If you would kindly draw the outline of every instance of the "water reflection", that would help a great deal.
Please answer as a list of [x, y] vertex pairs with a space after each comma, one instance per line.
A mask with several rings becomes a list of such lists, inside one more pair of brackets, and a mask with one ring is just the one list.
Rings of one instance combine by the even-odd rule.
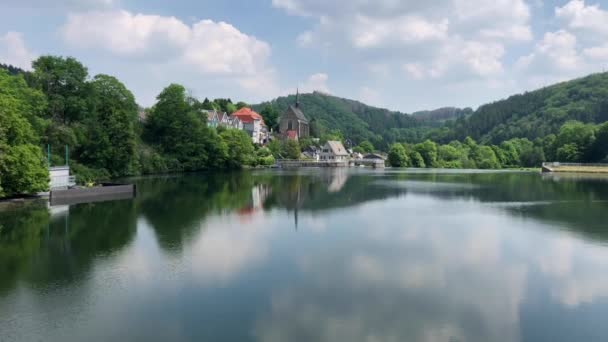
[[[387, 172], [366, 170], [330, 169], [290, 171], [260, 171], [225, 174], [204, 173], [181, 176], [136, 179], [139, 195], [132, 200], [49, 208], [41, 201], [0, 211], [0, 318], [0, 339], [36, 340], [129, 339], [156, 340], [313, 341], [535, 341], [606, 340], [608, 329], [601, 321], [608, 312], [608, 242], [608, 181], [592, 178], [549, 178], [530, 173]], [[133, 326], [147, 326], [145, 331], [134, 330]]]

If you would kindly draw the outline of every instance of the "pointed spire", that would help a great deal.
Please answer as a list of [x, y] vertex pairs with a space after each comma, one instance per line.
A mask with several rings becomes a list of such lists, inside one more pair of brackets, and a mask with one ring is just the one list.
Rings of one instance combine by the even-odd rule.
[[295, 107], [298, 108], [299, 108], [299, 88], [297, 88], [296, 99]]

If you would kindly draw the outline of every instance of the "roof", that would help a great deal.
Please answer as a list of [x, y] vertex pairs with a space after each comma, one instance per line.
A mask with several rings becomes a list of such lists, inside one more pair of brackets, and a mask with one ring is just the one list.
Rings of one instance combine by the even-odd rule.
[[334, 155], [339, 156], [347, 156], [349, 155], [347, 151], [344, 147], [342, 143], [339, 141], [329, 141], [325, 144], [328, 145]]
[[298, 119], [299, 120], [305, 123], [308, 123], [308, 119], [306, 118], [304, 114], [298, 106], [290, 105], [287, 111], [293, 113]]
[[260, 120], [261, 120], [263, 124], [263, 117], [259, 114], [251, 109], [252, 108], [245, 107], [241, 109], [232, 114], [232, 117], [236, 117], [237, 118], [241, 121], [245, 123], [252, 123], [253, 121]]
[[368, 153], [363, 156], [364, 159], [373, 159], [386, 160], [386, 158], [380, 154], [372, 153]]
[[215, 120], [220, 121], [220, 115], [223, 115], [219, 112], [214, 110], [202, 110], [203, 113], [207, 115], [207, 120], [209, 121], [213, 121]]

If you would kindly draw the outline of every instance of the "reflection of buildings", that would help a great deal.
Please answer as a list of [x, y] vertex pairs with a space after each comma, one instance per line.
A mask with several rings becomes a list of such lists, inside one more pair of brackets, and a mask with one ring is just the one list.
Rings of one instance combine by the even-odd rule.
[[339, 192], [343, 188], [347, 181], [349, 177], [348, 170], [341, 168], [333, 168], [331, 170], [330, 183], [329, 181], [328, 192], [333, 193]]
[[248, 205], [240, 209], [239, 213], [243, 215], [250, 215], [264, 208], [264, 203], [271, 193], [272, 191], [270, 185], [266, 184], [259, 184], [254, 186], [251, 190], [251, 199]]
[[258, 184], [252, 188], [252, 194], [253, 208], [256, 209], [263, 209], [264, 202], [271, 192], [271, 188], [269, 185], [263, 184]]
[[348, 180], [350, 175], [348, 169], [342, 168], [328, 168], [313, 176], [309, 175], [301, 175], [285, 176], [278, 179], [284, 184], [276, 184], [274, 198], [279, 206], [285, 208], [290, 214], [293, 210], [295, 228], [298, 229], [298, 214], [303, 208], [310, 209], [317, 206], [320, 208], [330, 204], [332, 197], [340, 196], [338, 193], [342, 191]]

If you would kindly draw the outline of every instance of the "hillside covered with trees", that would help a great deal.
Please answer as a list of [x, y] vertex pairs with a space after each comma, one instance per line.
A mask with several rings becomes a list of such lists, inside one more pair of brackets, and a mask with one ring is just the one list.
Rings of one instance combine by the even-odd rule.
[[[393, 143], [418, 143], [427, 139], [446, 144], [454, 140], [463, 141], [467, 136], [484, 143], [498, 144], [509, 139], [520, 138], [535, 139], [558, 133], [562, 125], [569, 121], [598, 124], [608, 121], [608, 73], [599, 73], [582, 78], [558, 84], [522, 94], [481, 106], [475, 111], [469, 108], [462, 109], [449, 107], [409, 114], [369, 106], [357, 101], [337, 97], [318, 92], [300, 95], [300, 105], [311, 122], [313, 130], [320, 135], [329, 131], [338, 130], [356, 143], [366, 140], [371, 141], [378, 149], [385, 150]], [[296, 101], [294, 95], [253, 106], [260, 111], [270, 107], [279, 114]]]
[[[403, 113], [369, 106], [357, 101], [337, 97], [318, 92], [308, 94], [300, 94], [299, 99], [300, 105], [310, 122], [312, 135], [320, 137], [331, 132], [339, 131], [346, 137], [354, 142], [369, 140], [378, 148], [387, 148], [389, 143], [397, 141], [421, 141], [432, 126]], [[272, 101], [253, 106], [253, 108], [264, 114], [271, 111], [279, 115], [296, 102], [296, 95], [292, 95], [284, 97], [280, 97]]]
[[[604, 162], [608, 153], [608, 125], [602, 123], [608, 121], [608, 73], [599, 73], [522, 94], [481, 106], [477, 110], [452, 108], [443, 108], [431, 111], [416, 112], [410, 115], [369, 106], [359, 102], [332, 96], [318, 92], [300, 95], [300, 106], [311, 122], [311, 128], [317, 137], [329, 135], [346, 137], [356, 145], [355, 150], [362, 152], [381, 151], [392, 152], [392, 164], [396, 166], [494, 168], [526, 166], [538, 166], [544, 161], [581, 162]], [[269, 113], [274, 118], [295, 102], [295, 96], [286, 96], [257, 106], [266, 117]]]
[[441, 141], [460, 140], [468, 136], [483, 142], [499, 143], [512, 138], [527, 138], [531, 140], [544, 137], [551, 134], [557, 134], [561, 126], [565, 123], [572, 120], [588, 123], [602, 123], [608, 120], [608, 73], [600, 73], [518, 95], [512, 96], [507, 99], [481, 106], [470, 117], [458, 121], [441, 137]]

